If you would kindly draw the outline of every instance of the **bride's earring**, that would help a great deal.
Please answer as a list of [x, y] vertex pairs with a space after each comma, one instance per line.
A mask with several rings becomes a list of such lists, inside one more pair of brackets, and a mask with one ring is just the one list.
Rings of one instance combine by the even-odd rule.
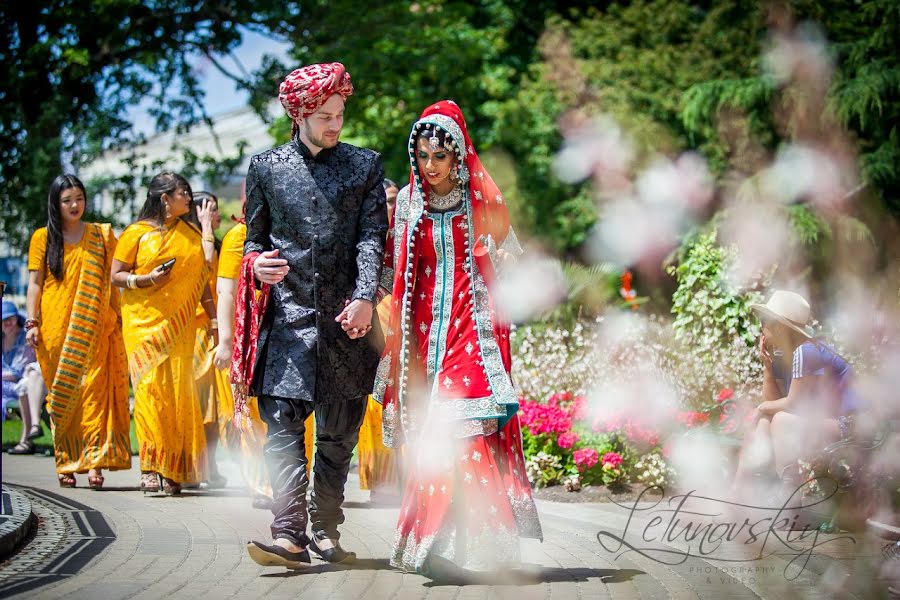
[[166, 202], [165, 205], [165, 216], [168, 220], [171, 216], [171, 210], [170, 206], [168, 202]]

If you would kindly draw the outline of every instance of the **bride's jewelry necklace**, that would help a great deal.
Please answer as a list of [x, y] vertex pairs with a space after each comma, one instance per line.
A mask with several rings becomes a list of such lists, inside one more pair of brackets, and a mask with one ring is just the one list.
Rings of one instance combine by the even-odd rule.
[[452, 209], [461, 205], [464, 199], [464, 189], [462, 185], [455, 185], [447, 194], [442, 196], [438, 194], [432, 189], [429, 192], [429, 198], [428, 203], [430, 209], [441, 211]]

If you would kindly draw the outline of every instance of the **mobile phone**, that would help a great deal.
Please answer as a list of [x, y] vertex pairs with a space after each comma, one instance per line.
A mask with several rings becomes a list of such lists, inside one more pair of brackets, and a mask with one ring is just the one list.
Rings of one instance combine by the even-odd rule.
[[176, 258], [171, 258], [160, 265], [162, 269], [166, 271], [170, 270], [174, 265], [176, 261]]

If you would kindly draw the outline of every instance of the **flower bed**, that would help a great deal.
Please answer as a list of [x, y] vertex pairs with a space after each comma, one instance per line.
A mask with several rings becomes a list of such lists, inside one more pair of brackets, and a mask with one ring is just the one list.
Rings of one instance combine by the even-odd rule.
[[553, 393], [543, 401], [520, 399], [520, 415], [527, 474], [533, 485], [539, 487], [562, 485], [569, 491], [578, 491], [584, 486], [604, 485], [615, 488], [631, 484], [666, 487], [674, 482], [676, 473], [668, 461], [664, 440], [691, 430], [704, 429], [713, 430], [720, 435], [737, 435], [751, 412], [737, 410], [732, 389], [721, 389], [708, 405], [697, 411], [672, 411], [665, 420], [672, 424], [669, 430], [659, 431], [648, 424], [623, 412], [599, 416], [591, 413], [586, 396], [573, 394], [568, 391]]

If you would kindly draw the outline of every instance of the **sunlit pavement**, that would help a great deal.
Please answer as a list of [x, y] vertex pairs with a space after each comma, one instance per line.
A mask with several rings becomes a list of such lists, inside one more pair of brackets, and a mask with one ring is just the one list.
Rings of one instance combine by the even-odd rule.
[[[521, 546], [525, 568], [507, 579], [463, 585], [434, 583], [424, 577], [391, 569], [388, 560], [398, 508], [371, 507], [354, 474], [348, 482], [341, 545], [357, 552], [359, 559], [353, 567], [333, 567], [314, 558], [312, 568], [299, 572], [260, 567], [250, 560], [243, 548], [249, 539], [268, 540], [269, 512], [252, 508], [234, 463], [219, 461], [230, 485], [222, 491], [186, 490], [181, 497], [145, 496], [138, 490], [138, 470], [107, 473], [104, 491], [86, 489], [86, 476], [79, 476], [77, 489], [59, 489], [51, 458], [2, 455], [2, 484], [16, 486], [30, 498], [39, 521], [36, 532], [14, 556], [0, 565], [0, 597], [45, 598], [351, 598], [508, 598], [518, 600], [553, 598], [833, 598], [839, 592], [848, 597], [870, 598], [872, 590], [865, 587], [873, 576], [862, 557], [878, 555], [879, 542], [858, 534], [798, 540], [791, 551], [768, 544], [765, 559], [754, 560], [759, 548], [734, 542], [704, 557], [683, 556], [684, 543], [641, 540], [663, 529], [644, 529], [652, 523], [650, 511], [635, 512], [629, 524], [629, 510], [610, 504], [567, 504], [539, 501], [545, 541], [524, 540]], [[620, 536], [628, 524], [628, 542], [655, 551], [627, 552], [608, 536], [597, 539], [600, 531]], [[807, 560], [801, 552], [815, 542], [816, 553]]]

